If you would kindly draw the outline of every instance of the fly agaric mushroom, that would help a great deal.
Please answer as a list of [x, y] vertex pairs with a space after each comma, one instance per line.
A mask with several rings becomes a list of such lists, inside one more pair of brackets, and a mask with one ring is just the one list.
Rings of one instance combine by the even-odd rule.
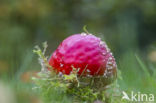
[[77, 34], [70, 36], [64, 40], [54, 52], [50, 58], [49, 61], [49, 63], [57, 73], [60, 73], [68, 75], [70, 74], [73, 68], [72, 67], [76, 68], [78, 71], [77, 73], [79, 78], [81, 76], [84, 77], [89, 78], [93, 77], [100, 78], [112, 78], [116, 77], [116, 68], [117, 68], [115, 60], [110, 50], [107, 46], [106, 43], [99, 38], [91, 34], [81, 33], [82, 34]]

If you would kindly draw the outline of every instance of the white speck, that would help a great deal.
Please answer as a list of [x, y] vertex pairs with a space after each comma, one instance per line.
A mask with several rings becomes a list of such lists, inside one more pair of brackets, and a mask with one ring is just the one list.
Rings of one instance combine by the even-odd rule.
[[106, 72], [105, 74], [104, 72], [103, 77], [107, 78]]
[[85, 33], [81, 33], [81, 36], [86, 36], [88, 34]]
[[110, 52], [110, 50], [106, 45], [106, 48], [107, 52]]
[[60, 67], [63, 67], [63, 64], [60, 63]]
[[61, 72], [59, 72], [59, 75], [63, 73]]
[[109, 70], [113, 69], [113, 67], [111, 66], [109, 66], [108, 69]]
[[107, 52], [110, 52], [110, 50], [107, 45], [104, 41], [100, 41], [100, 45], [102, 48], [106, 48]]
[[112, 62], [110, 61], [106, 64], [110, 64], [111, 66]]
[[105, 45], [105, 42], [104, 41], [100, 41], [100, 45]]
[[103, 48], [106, 48], [106, 46], [105, 42], [101, 41], [100, 42], [99, 46]]
[[110, 57], [109, 56], [109, 60], [112, 60], [114, 58]]
[[112, 74], [112, 71], [109, 71], [108, 74]]
[[113, 65], [112, 60], [111, 62], [108, 58], [108, 61], [106, 65], [106, 71], [108, 69], [109, 70], [113, 69]]
[[93, 76], [88, 74], [87, 77], [91, 77]]
[[88, 68], [87, 71], [87, 72], [91, 72]]
[[98, 37], [98, 38], [101, 42], [101, 38]]
[[62, 77], [63, 76], [62, 72], [59, 72], [58, 76]]
[[101, 54], [105, 56], [107, 54], [104, 52]]
[[117, 67], [116, 62], [115, 64], [114, 62], [113, 67]]

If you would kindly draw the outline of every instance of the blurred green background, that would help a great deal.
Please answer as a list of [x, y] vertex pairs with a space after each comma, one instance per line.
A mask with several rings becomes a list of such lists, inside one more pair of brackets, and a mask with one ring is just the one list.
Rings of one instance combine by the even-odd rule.
[[[0, 79], [3, 85], [8, 85], [17, 92], [14, 93], [17, 102], [21, 103], [40, 103], [35, 99], [38, 97], [32, 97], [30, 91], [31, 84], [29, 79], [35, 72], [40, 70], [40, 66], [37, 60], [37, 56], [32, 53], [32, 51], [35, 45], [40, 45], [42, 42], [47, 41], [49, 46], [47, 51], [47, 55], [51, 55], [51, 54], [57, 47], [62, 40], [71, 35], [77, 33], [83, 32], [83, 26], [86, 25], [89, 32], [94, 34], [100, 37], [105, 40], [115, 56], [119, 68], [122, 72], [123, 80], [120, 84], [122, 88], [137, 88], [141, 89], [139, 86], [142, 86], [142, 90], [147, 92], [155, 90], [152, 84], [143, 82], [145, 85], [141, 84], [144, 79], [144, 74], [141, 68], [136, 59], [135, 55], [139, 55], [147, 67], [150, 74], [154, 75], [156, 60], [156, 0], [0, 0]], [[147, 90], [148, 84], [150, 89]], [[153, 81], [155, 86], [155, 81]]]

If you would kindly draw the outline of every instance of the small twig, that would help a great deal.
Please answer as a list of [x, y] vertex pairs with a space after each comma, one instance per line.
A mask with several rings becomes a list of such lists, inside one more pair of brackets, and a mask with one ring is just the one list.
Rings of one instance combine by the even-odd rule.
[[88, 66], [88, 63], [82, 72], [80, 76], [81, 78], [84, 73]]

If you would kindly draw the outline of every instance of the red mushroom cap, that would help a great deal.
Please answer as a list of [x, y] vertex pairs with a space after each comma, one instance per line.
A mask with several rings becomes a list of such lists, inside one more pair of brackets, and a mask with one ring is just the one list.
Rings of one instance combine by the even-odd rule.
[[61, 72], [68, 75], [70, 74], [73, 68], [72, 67], [72, 66], [78, 70], [78, 75], [82, 75], [84, 76], [88, 75], [93, 76], [107, 76], [114, 75], [116, 72], [116, 68], [117, 68], [115, 60], [110, 50], [107, 46], [105, 42], [101, 41], [101, 39], [95, 36], [90, 34], [88, 35], [85, 33], [80, 33], [82, 34], [77, 34], [70, 36], [64, 40], [54, 52], [50, 58], [49, 60], [49, 64], [57, 71], [57, 73]]

